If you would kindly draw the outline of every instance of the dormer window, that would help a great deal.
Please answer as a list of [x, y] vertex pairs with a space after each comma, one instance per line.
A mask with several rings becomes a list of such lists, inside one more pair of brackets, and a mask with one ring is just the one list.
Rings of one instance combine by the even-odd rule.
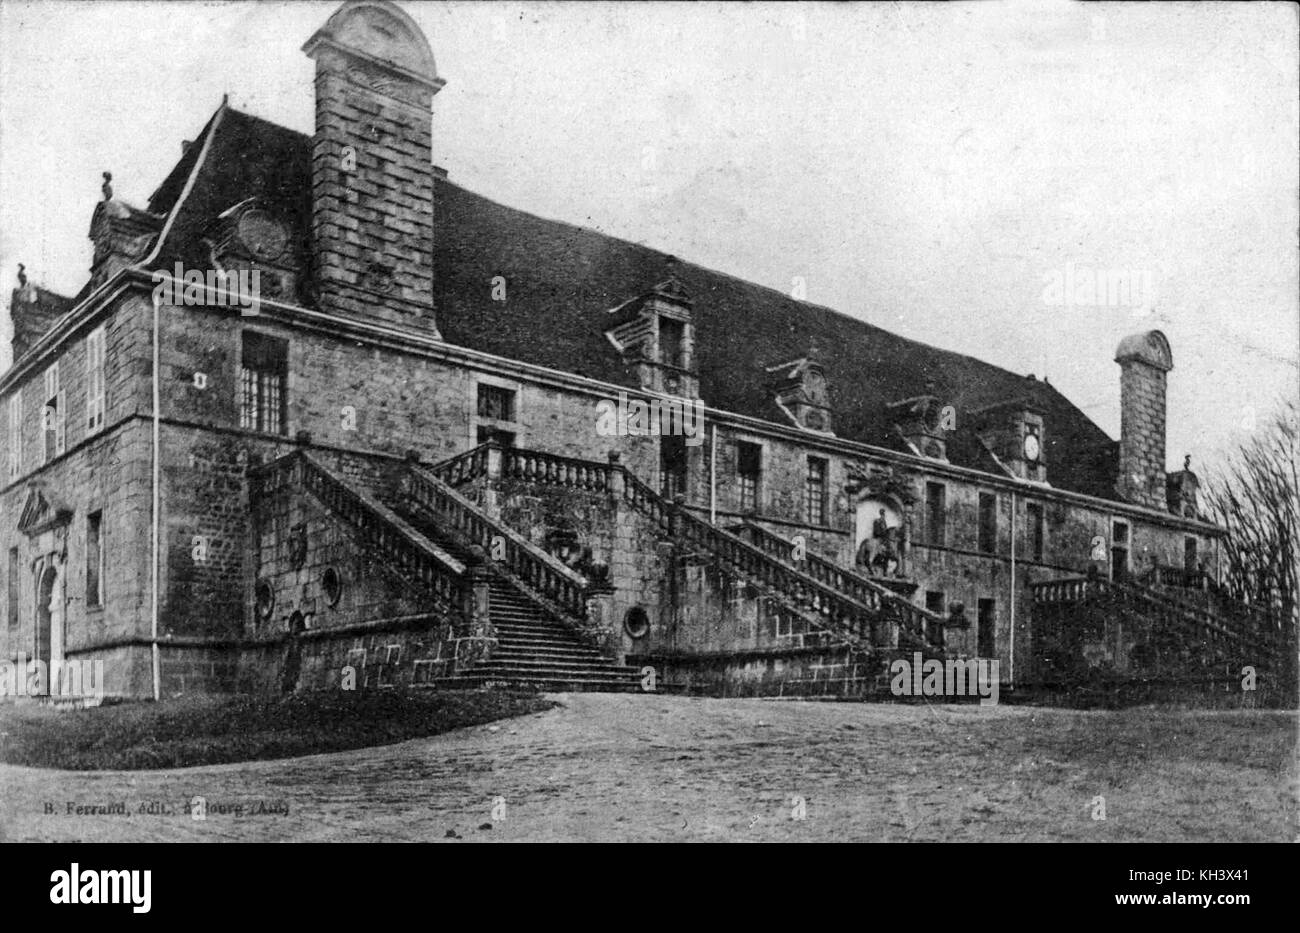
[[952, 406], [945, 405], [941, 399], [933, 393], [933, 384], [928, 384], [926, 394], [904, 399], [890, 404], [887, 408], [899, 434], [913, 453], [927, 458], [946, 461], [948, 436], [955, 426], [955, 412]]
[[669, 278], [646, 293], [623, 303], [609, 310], [610, 321], [604, 333], [630, 370], [634, 371], [641, 387], [651, 391], [689, 398], [698, 397], [698, 380], [693, 352], [693, 304], [681, 283], [674, 278]]
[[1045, 410], [1029, 397], [1022, 397], [1001, 402], [968, 412], [966, 416], [972, 420], [978, 437], [1006, 473], [1018, 478], [1043, 483], [1047, 482], [1047, 441], [1044, 423]]
[[769, 378], [769, 386], [777, 406], [797, 428], [833, 436], [831, 406], [826, 375], [814, 348], [810, 349], [808, 356], [766, 368]]
[[686, 368], [685, 347], [685, 323], [665, 316], [659, 316], [659, 337], [660, 361], [665, 365], [680, 369]]

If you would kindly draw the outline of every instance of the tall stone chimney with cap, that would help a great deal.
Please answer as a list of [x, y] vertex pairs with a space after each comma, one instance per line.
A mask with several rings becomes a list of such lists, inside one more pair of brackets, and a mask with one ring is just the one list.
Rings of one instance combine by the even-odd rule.
[[1127, 336], [1118, 346], [1115, 359], [1121, 367], [1121, 429], [1117, 491], [1126, 501], [1163, 510], [1167, 509], [1166, 492], [1166, 375], [1174, 367], [1168, 339], [1159, 330]]
[[432, 163], [432, 99], [445, 82], [437, 76], [430, 44], [412, 18], [387, 0], [350, 0], [342, 5], [302, 48], [316, 62], [315, 95], [316, 112], [312, 162], [312, 240], [318, 302], [323, 311], [419, 327], [437, 334], [433, 305], [434, 169]]

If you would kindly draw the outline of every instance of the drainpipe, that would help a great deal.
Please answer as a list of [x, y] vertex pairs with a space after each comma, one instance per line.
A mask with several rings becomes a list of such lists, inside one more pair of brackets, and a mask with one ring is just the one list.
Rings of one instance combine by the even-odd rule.
[[[158, 643], [159, 610], [160, 484], [160, 367], [159, 298], [153, 295], [153, 367], [152, 390], [153, 412], [152, 436], [153, 460], [152, 483], [151, 634], [151, 648], [153, 695], [155, 701], [160, 699], [160, 663]], [[138, 271], [146, 271], [157, 260], [170, 233], [180, 210], [188, 198], [200, 171], [204, 166], [213, 141], [228, 107], [228, 96], [223, 94], [222, 102], [215, 115], [197, 159], [178, 198], [169, 211], [167, 218], [148, 255], [131, 267]]]
[[153, 314], [152, 433], [152, 528], [151, 555], [151, 647], [153, 700], [160, 701], [160, 661], [158, 641], [159, 633], [159, 604], [160, 490], [160, 332], [160, 298], [155, 293], [152, 297]]
[[717, 441], [717, 429], [716, 424], [711, 426], [710, 463], [710, 525], [716, 525], [716, 463]]
[[1010, 640], [1009, 655], [1010, 659], [1009, 686], [1014, 687], [1014, 681], [1016, 606], [1017, 591], [1016, 586], [1016, 531], [1017, 525], [1016, 494], [1012, 490], [1011, 497], [1011, 542], [1010, 565]]

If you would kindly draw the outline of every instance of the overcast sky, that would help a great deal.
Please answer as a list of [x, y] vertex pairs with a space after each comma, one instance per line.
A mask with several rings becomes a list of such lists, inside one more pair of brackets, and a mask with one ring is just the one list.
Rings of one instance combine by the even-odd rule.
[[[1118, 437], [1119, 371], [1112, 354], [1125, 333], [1159, 327], [1170, 337], [1176, 365], [1169, 382], [1169, 464], [1200, 463], [1240, 437], [1251, 406], [1261, 420], [1278, 395], [1296, 395], [1299, 337], [1297, 11], [1291, 4], [1076, 4], [1044, 1], [1001, 4], [403, 3], [426, 32], [446, 87], [434, 100], [434, 157], [460, 185], [511, 206], [605, 231], [788, 292], [801, 280], [808, 298], [913, 338], [1051, 380], [1113, 437]], [[313, 121], [313, 64], [299, 49], [337, 3], [0, 2], [0, 280], [6, 300], [20, 261], [35, 282], [70, 295], [84, 285], [92, 250], [86, 237], [103, 170], [113, 171], [116, 196], [141, 207], [227, 92], [234, 107], [310, 134]], [[1071, 268], [1075, 289], [1086, 275], [1130, 272], [1153, 287], [1132, 290], [1124, 307], [1089, 304], [1081, 291], [1058, 302], [1046, 291]]]

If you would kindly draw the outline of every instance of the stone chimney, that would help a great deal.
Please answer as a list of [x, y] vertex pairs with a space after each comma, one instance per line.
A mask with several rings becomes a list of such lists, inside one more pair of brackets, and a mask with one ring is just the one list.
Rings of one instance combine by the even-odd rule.
[[29, 284], [24, 265], [19, 264], [18, 287], [12, 291], [9, 310], [12, 327], [12, 360], [16, 361], [60, 319], [74, 306], [72, 300]]
[[1124, 499], [1133, 503], [1163, 510], [1167, 509], [1166, 488], [1166, 375], [1173, 367], [1172, 356], [1167, 338], [1159, 330], [1127, 336], [1119, 345], [1114, 359], [1121, 365], [1121, 422], [1117, 490]]
[[415, 22], [394, 4], [380, 0], [350, 0], [342, 5], [302, 48], [316, 62], [316, 111], [312, 166], [312, 232], [317, 291], [322, 311], [415, 326], [437, 333], [433, 305], [434, 169], [432, 163], [432, 99], [445, 82], [437, 76], [430, 45]]

